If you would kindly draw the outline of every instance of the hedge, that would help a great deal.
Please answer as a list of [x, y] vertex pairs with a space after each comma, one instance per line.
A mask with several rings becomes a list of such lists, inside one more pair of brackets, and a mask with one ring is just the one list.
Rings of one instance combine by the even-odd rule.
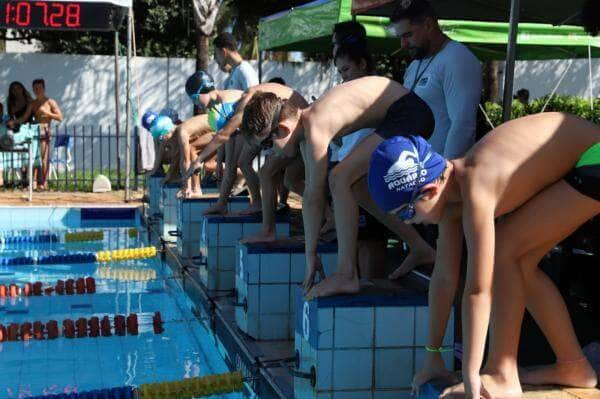
[[[594, 99], [594, 108], [592, 112], [589, 99], [575, 96], [563, 95], [555, 95], [549, 102], [544, 111], [547, 112], [559, 111], [573, 114], [597, 124], [600, 124], [600, 98]], [[514, 100], [512, 104], [512, 119], [541, 112], [544, 105], [548, 99], [548, 95], [534, 100], [528, 104], [524, 104], [518, 100]], [[492, 123], [496, 126], [502, 123], [502, 108], [501, 104], [490, 102], [485, 102], [484, 107]]]

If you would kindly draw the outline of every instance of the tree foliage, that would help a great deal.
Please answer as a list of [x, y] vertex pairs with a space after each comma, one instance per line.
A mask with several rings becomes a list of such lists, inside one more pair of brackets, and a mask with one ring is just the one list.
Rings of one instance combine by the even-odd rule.
[[[199, 21], [195, 17], [194, 7], [198, 7], [196, 11], [201, 10], [200, 6], [220, 2], [216, 0], [135, 0], [133, 4], [135, 23], [135, 36], [137, 55], [159, 57], [195, 57], [196, 49], [196, 38]], [[231, 30], [242, 45], [242, 51], [245, 56], [251, 56], [258, 29], [258, 22], [260, 18], [306, 2], [307, 0], [226, 0], [221, 3], [220, 11], [216, 19], [216, 31]], [[53, 53], [84, 54], [114, 54], [114, 34], [110, 32], [68, 32], [46, 31], [18, 31], [17, 37], [25, 40], [36, 39], [41, 41], [41, 51]], [[120, 32], [121, 42], [125, 41], [127, 27], [123, 26]], [[214, 20], [213, 15], [208, 15], [204, 23], [208, 28]], [[121, 53], [125, 51], [123, 46]]]

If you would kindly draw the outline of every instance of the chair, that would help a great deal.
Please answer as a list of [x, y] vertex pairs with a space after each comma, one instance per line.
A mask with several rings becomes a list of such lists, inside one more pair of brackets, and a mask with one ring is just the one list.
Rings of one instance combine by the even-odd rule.
[[55, 138], [54, 147], [54, 152], [52, 158], [51, 156], [49, 173], [51, 179], [58, 179], [57, 172], [61, 170], [58, 168], [62, 165], [64, 171], [70, 173], [72, 169], [72, 154], [71, 156], [72, 143], [71, 136], [66, 134], [61, 135], [57, 135]]

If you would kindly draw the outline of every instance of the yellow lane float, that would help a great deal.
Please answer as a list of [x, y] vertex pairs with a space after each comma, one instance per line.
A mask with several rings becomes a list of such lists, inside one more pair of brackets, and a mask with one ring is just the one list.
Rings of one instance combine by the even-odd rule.
[[156, 279], [156, 271], [152, 269], [118, 269], [107, 267], [102, 267], [97, 270], [97, 277], [107, 279], [111, 279], [123, 281], [147, 281], [151, 280]]
[[140, 259], [144, 259], [156, 257], [157, 251], [155, 247], [144, 247], [138, 248], [123, 249], [108, 251], [101, 251], [97, 252], [96, 257], [98, 262], [103, 263], [113, 261], [131, 260]]
[[242, 391], [243, 389], [243, 377], [241, 372], [232, 372], [223, 374], [201, 377], [185, 379], [180, 381], [174, 381], [140, 385], [137, 390], [140, 398], [145, 399], [188, 399], [204, 397]]
[[104, 231], [98, 230], [100, 231], [91, 231], [73, 232], [65, 233], [64, 242], [73, 242], [96, 241], [100, 241], [104, 239]]

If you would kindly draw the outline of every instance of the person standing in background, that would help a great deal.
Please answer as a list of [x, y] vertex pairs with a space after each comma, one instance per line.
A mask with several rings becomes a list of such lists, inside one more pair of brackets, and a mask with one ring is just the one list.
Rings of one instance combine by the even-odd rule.
[[[404, 74], [404, 86], [416, 94], [428, 104], [434, 116], [435, 124], [434, 132], [428, 141], [434, 150], [448, 159], [460, 158], [475, 144], [477, 108], [481, 97], [482, 80], [481, 65], [479, 61], [465, 45], [452, 40], [444, 34], [439, 25], [437, 16], [433, 7], [428, 0], [406, 0], [399, 3], [391, 18], [391, 28], [400, 39], [402, 49], [407, 51], [412, 60]], [[402, 277], [425, 261], [434, 261], [428, 256], [416, 256], [413, 262], [404, 262], [389, 278], [394, 279]], [[426, 231], [426, 235], [438, 235], [434, 232]]]
[[46, 96], [45, 89], [45, 81], [42, 79], [35, 79], [32, 83], [32, 88], [35, 95], [35, 99], [29, 102], [25, 112], [13, 122], [19, 125], [28, 121], [32, 121], [39, 125], [39, 150], [41, 166], [34, 169], [34, 174], [33, 178], [34, 184], [34, 190], [36, 187], [36, 183], [41, 190], [47, 190], [47, 181], [49, 169], [49, 161], [51, 130], [51, 121], [55, 120], [62, 123], [63, 117], [62, 112], [55, 100]]
[[215, 60], [222, 71], [230, 74], [224, 83], [223, 90], [239, 90], [246, 91], [251, 87], [260, 83], [256, 72], [249, 62], [245, 61], [239, 53], [237, 43], [233, 35], [227, 32], [223, 32], [216, 37], [214, 41], [215, 53]]

